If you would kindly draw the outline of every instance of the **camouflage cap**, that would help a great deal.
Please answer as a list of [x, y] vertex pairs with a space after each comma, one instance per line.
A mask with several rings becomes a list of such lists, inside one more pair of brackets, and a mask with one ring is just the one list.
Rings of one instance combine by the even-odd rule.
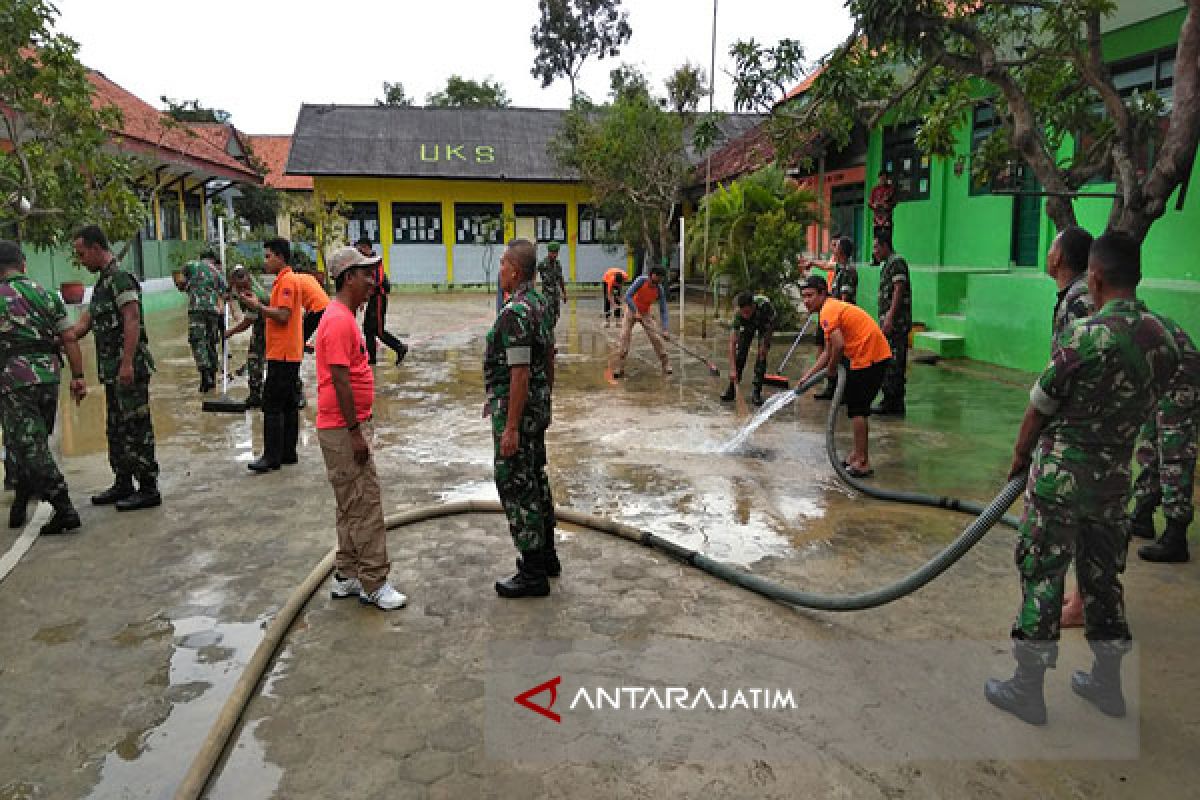
[[553, 253], [559, 251], [560, 247], [560, 243], [553, 241], [547, 245], [547, 251]]

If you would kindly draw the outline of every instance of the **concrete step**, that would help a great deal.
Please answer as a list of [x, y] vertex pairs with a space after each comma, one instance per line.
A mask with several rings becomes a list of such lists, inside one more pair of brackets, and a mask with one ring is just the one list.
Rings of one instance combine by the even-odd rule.
[[962, 336], [966, 336], [966, 328], [967, 322], [965, 314], [937, 314], [935, 326], [938, 330]]
[[913, 344], [913, 349], [927, 350], [935, 353], [942, 358], [961, 358], [965, 356], [965, 338], [958, 334], [940, 331], [924, 331], [914, 335]]

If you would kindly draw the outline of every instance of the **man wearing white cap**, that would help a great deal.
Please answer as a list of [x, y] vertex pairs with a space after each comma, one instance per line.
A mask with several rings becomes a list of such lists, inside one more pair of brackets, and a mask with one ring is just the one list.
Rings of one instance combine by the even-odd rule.
[[368, 360], [365, 340], [356, 322], [355, 312], [365, 304], [375, 288], [375, 272], [381, 258], [365, 256], [353, 247], [341, 247], [328, 259], [329, 273], [335, 284], [336, 296], [327, 307], [316, 332], [315, 348], [318, 387], [316, 428], [328, 475], [336, 500], [337, 547], [332, 592], [334, 598], [357, 596], [361, 603], [390, 611], [404, 606], [407, 599], [386, 580], [390, 570], [380, 484], [372, 454], [374, 379]]

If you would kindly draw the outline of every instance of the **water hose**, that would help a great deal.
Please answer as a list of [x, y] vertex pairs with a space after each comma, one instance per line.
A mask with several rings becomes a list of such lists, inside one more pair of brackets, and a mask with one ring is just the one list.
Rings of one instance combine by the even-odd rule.
[[[853, 611], [879, 607], [919, 590], [955, 563], [999, 521], [1006, 521], [1005, 512], [1022, 492], [1026, 478], [1012, 479], [955, 540], [914, 572], [884, 587], [854, 594], [838, 595], [795, 590], [721, 562], [656, 535], [613, 520], [570, 509], [555, 509], [556, 519], [614, 536], [654, 549], [730, 583], [776, 601], [800, 607], [826, 611]], [[335, 550], [329, 552], [294, 592], [270, 624], [173, 797], [177, 800], [198, 800], [207, 785], [245, 709], [294, 620], [333, 569]], [[834, 441], [837, 414], [846, 384], [845, 367], [839, 367], [839, 380], [827, 424], [826, 447], [832, 467], [846, 484], [873, 497], [968, 513], [973, 504], [952, 499], [879, 489], [851, 478], [840, 464]], [[465, 514], [504, 513], [499, 502], [470, 500], [422, 507], [388, 517], [384, 523], [389, 530], [437, 518]], [[824, 377], [822, 370], [794, 390], [798, 397]]]

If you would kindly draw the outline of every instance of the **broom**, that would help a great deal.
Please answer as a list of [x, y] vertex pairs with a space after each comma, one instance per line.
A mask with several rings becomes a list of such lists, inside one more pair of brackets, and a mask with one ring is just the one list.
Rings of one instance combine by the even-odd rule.
[[775, 374], [765, 374], [763, 383], [766, 385], [786, 390], [789, 389], [789, 381], [782, 373], [796, 348], [808, 329], [810, 324], [816, 315], [810, 314], [803, 327], [791, 346], [779, 368], [779, 373]]
[[206, 412], [229, 413], [243, 413], [246, 409], [246, 402], [229, 398], [227, 393], [229, 383], [227, 349], [227, 340], [224, 336], [228, 319], [228, 303], [224, 308], [224, 314], [221, 321], [222, 350], [221, 354], [222, 370], [222, 394], [216, 398], [203, 400], [202, 411]]

